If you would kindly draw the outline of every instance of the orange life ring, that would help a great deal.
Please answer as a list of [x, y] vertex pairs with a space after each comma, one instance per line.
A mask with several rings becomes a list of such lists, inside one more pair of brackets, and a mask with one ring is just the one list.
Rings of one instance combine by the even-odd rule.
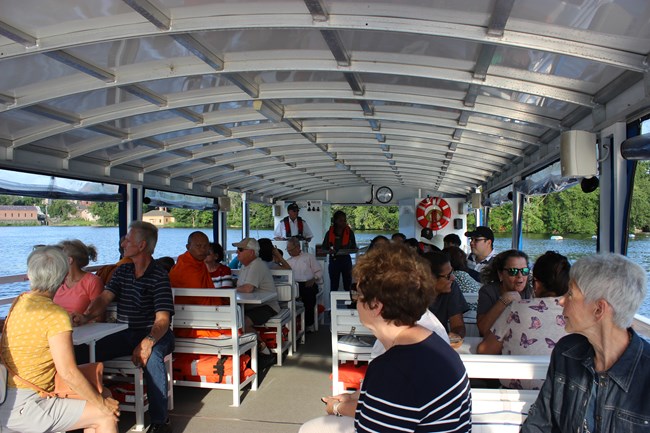
[[422, 227], [429, 228], [434, 231], [440, 230], [446, 226], [451, 219], [451, 209], [448, 203], [443, 199], [439, 197], [435, 197], [433, 198], [427, 197], [418, 204], [416, 210], [416, 218], [418, 222]]

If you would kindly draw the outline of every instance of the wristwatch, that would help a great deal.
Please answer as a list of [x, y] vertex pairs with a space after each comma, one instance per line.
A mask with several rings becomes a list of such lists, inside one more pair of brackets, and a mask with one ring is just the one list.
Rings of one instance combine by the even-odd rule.
[[155, 345], [157, 341], [157, 339], [151, 334], [150, 334], [145, 337], [145, 338], [151, 341]]
[[342, 417], [342, 414], [338, 411], [339, 407], [342, 402], [341, 401], [338, 401], [333, 405], [332, 410], [334, 415], [338, 417]]

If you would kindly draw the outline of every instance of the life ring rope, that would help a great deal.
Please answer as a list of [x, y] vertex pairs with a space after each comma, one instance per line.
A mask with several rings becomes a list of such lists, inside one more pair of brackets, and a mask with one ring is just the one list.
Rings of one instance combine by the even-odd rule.
[[418, 204], [416, 210], [416, 219], [421, 226], [432, 230], [437, 231], [445, 227], [451, 219], [451, 207], [445, 200], [439, 197], [427, 197]]

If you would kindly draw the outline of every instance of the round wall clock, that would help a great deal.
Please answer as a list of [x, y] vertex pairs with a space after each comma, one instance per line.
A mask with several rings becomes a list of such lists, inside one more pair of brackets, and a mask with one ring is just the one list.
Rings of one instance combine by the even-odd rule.
[[383, 186], [379, 188], [378, 188], [375, 195], [377, 200], [381, 203], [383, 204], [387, 203], [391, 201], [393, 197], [393, 193], [391, 189], [389, 187]]

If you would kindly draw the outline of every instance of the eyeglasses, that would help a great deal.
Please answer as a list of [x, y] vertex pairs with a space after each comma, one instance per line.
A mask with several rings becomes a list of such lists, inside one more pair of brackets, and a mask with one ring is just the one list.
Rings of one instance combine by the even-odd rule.
[[471, 238], [470, 241], [470, 243], [476, 243], [482, 241], [486, 241], [489, 239], [485, 238]]
[[363, 299], [363, 297], [361, 293], [358, 290], [352, 289], [350, 291], [350, 299], [352, 302], [356, 302], [360, 299]]
[[530, 273], [530, 268], [526, 267], [522, 268], [511, 268], [503, 269], [511, 276], [517, 276], [519, 272], [523, 276], [528, 276]]
[[443, 278], [449, 280], [451, 279], [453, 272], [453, 271], [445, 275], [436, 274], [438, 278]]
[[240, 252], [244, 251], [244, 249], [239, 247], [238, 246], [237, 251]]

